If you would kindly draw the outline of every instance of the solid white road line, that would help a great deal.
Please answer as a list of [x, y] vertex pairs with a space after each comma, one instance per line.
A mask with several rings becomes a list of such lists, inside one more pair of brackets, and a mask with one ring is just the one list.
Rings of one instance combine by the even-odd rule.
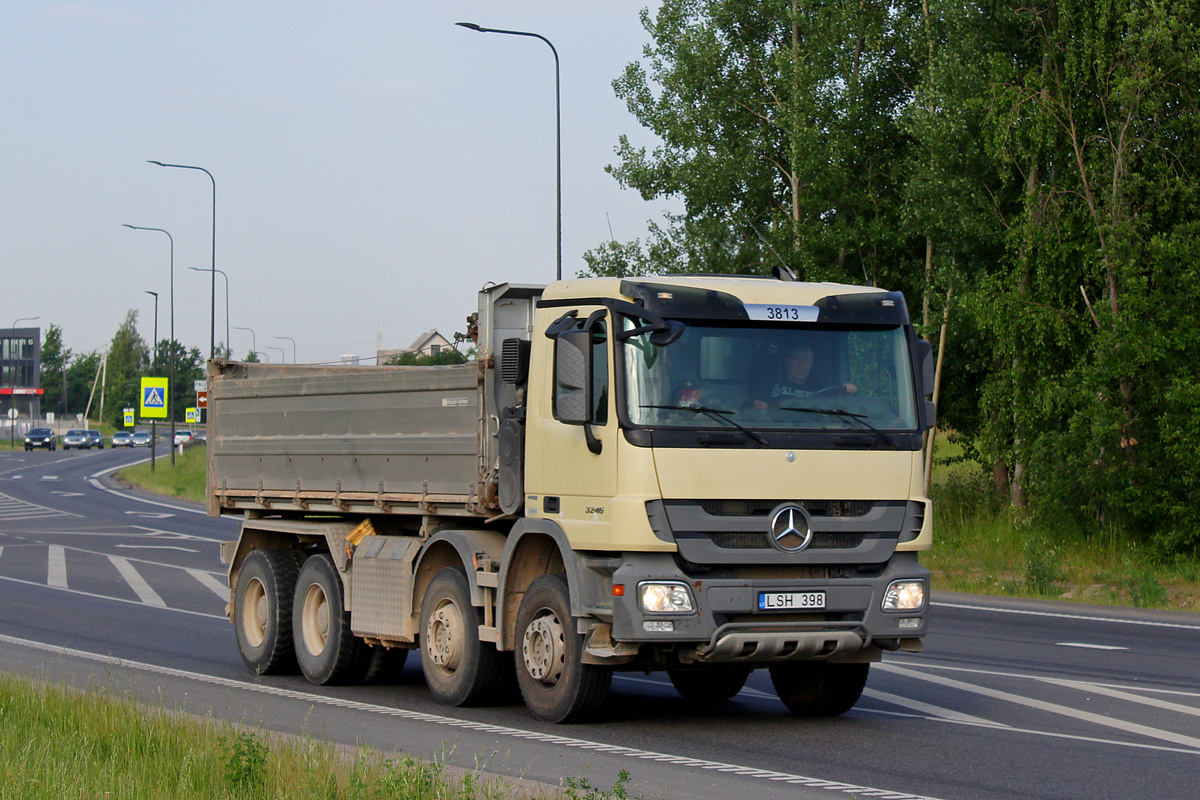
[[65, 589], [69, 588], [67, 582], [65, 552], [65, 547], [57, 545], [48, 545], [48, 570], [47, 585], [56, 588]]
[[1200, 750], [1200, 738], [1179, 734], [1056, 704], [960, 681], [900, 667], [890, 663], [881, 663], [874, 666], [884, 671], [966, 692], [977, 694], [1119, 730], [1181, 745]]
[[109, 555], [109, 559], [130, 587], [144, 604], [161, 607], [166, 607], [166, 603], [149, 585], [137, 571], [128, 559], [118, 556]]
[[1106, 686], [1080, 681], [1050, 678], [1039, 678], [1044, 682], [1072, 688], [1080, 691], [1102, 695], [1129, 702], [1187, 715], [1200, 717], [1200, 708], [1192, 706], [1142, 696], [1137, 694]]
[[981, 726], [995, 728], [1009, 728], [1005, 724], [982, 718], [886, 692], [866, 688], [863, 692], [863, 696], [867, 697], [931, 716], [951, 721], [968, 723]]
[[996, 613], [1012, 614], [1095, 622], [1100, 622], [1193, 630], [1200, 630], [1200, 625], [1195, 624], [1173, 623], [1148, 620], [1123, 619], [1114, 617], [1105, 617], [1076, 614], [1030, 610], [1017, 608], [1007, 608], [984, 606], [938, 601], [932, 601], [931, 606]]

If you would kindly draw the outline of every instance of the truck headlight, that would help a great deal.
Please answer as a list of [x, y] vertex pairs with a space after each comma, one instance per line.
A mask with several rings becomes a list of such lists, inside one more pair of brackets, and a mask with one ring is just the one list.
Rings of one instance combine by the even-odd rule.
[[644, 613], [663, 614], [675, 614], [692, 613], [695, 608], [690, 590], [686, 584], [679, 582], [657, 581], [659, 582], [642, 582], [638, 584], [638, 595], [641, 608]]
[[900, 580], [891, 582], [887, 588], [881, 605], [882, 611], [917, 611], [924, 608], [926, 600], [925, 582], [921, 580]]

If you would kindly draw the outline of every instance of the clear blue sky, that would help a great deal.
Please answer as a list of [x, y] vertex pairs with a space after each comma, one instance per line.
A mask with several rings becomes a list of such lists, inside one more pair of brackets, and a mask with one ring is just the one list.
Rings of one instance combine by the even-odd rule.
[[[0, 21], [0, 251], [5, 286], [0, 291], [0, 328], [29, 315], [63, 327], [66, 345], [78, 352], [104, 348], [131, 307], [147, 342], [152, 338], [154, 305], [146, 290], [160, 292], [159, 337], [168, 333], [169, 241], [160, 233], [128, 230], [121, 223], [168, 229], [175, 241], [175, 336], [185, 345], [209, 353], [210, 277], [187, 268], [211, 266], [211, 184], [203, 172], [156, 167], [146, 159], [206, 167], [216, 179], [216, 264], [230, 279], [230, 325], [255, 329], [257, 348], [283, 347], [290, 362], [295, 338], [300, 362], [335, 360], [340, 354], [374, 355], [379, 330], [385, 347], [404, 347], [431, 327], [451, 335], [475, 307], [477, 290], [487, 281], [548, 282], [555, 270], [554, 76], [551, 50], [537, 39], [472, 32], [455, 26], [456, 21], [540, 33], [554, 42], [562, 61], [563, 276], [574, 276], [586, 251], [613, 235], [622, 241], [645, 236], [646, 224], [672, 208], [623, 190], [604, 171], [623, 132], [644, 146], [654, 144], [612, 92], [611, 83], [648, 42], [638, 11], [655, 0], [586, 2], [427, 0], [47, 3], [7, 0]], [[224, 284], [217, 276], [217, 340], [225, 339]], [[236, 358], [250, 350], [250, 333], [231, 331]]]

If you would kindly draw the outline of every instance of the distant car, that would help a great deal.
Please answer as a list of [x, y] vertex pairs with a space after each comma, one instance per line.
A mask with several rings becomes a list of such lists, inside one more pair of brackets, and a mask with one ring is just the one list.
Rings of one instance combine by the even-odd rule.
[[195, 438], [191, 430], [176, 430], [174, 437], [174, 443], [176, 446], [189, 443]]
[[35, 448], [44, 448], [52, 451], [56, 450], [56, 438], [52, 430], [48, 428], [33, 428], [27, 434], [24, 439], [24, 450], [29, 451]]
[[131, 448], [135, 446], [133, 433], [128, 431], [116, 431], [111, 437], [110, 443], [113, 448], [122, 447], [129, 447]]
[[104, 449], [104, 438], [100, 431], [88, 429], [86, 432], [92, 444], [100, 449]]
[[139, 430], [132, 432], [132, 446], [140, 446], [151, 447], [152, 443], [152, 438], [150, 433], [146, 431]]
[[68, 450], [72, 448], [81, 449], [90, 449], [92, 445], [92, 441], [86, 430], [80, 429], [71, 429], [63, 436], [62, 445], [64, 450]]

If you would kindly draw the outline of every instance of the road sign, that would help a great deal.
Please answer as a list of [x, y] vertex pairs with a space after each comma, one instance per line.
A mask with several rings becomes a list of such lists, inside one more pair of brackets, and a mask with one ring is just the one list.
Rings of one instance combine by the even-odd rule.
[[165, 419], [168, 415], [168, 387], [169, 379], [144, 377], [141, 381], [141, 389], [140, 416], [144, 418], [157, 419]]
[[194, 391], [198, 393], [207, 391], [207, 380], [194, 380]]
[[124, 427], [133, 427], [135, 423], [135, 409], [131, 408], [125, 408], [123, 411]]
[[207, 390], [197, 391], [197, 407], [201, 409], [207, 409], [207, 404], [208, 394]]
[[188, 424], [197, 424], [199, 417], [199, 412], [197, 408], [189, 408], [191, 407], [185, 409], [185, 422]]

